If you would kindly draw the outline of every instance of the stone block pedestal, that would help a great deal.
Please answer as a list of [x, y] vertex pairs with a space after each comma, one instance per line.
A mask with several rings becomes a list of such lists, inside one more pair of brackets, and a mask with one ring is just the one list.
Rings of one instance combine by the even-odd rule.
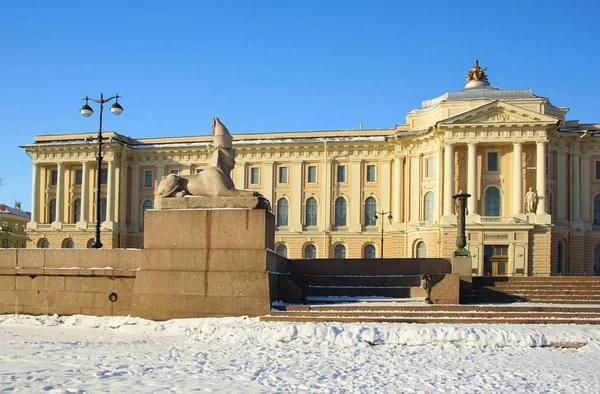
[[268, 249], [274, 249], [274, 217], [269, 211], [262, 209], [179, 209], [175, 210], [152, 210], [146, 211], [143, 257], [133, 290], [132, 315], [157, 320], [180, 318], [218, 316], [264, 315], [270, 312], [270, 287], [267, 269]]

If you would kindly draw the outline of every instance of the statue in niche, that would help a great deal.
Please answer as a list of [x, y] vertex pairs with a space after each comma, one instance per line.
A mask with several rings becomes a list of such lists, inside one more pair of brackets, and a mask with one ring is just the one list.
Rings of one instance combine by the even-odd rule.
[[478, 64], [478, 60], [475, 60], [474, 66], [466, 73], [466, 81], [467, 83], [473, 81], [483, 81], [488, 82], [488, 78], [485, 72], [486, 69], [487, 71], [487, 67], [481, 68]]
[[222, 124], [218, 118], [212, 118], [212, 129], [214, 148], [210, 161], [210, 167], [199, 174], [183, 175], [170, 174], [164, 177], [160, 182], [157, 188], [156, 197], [183, 197], [187, 195], [194, 196], [217, 197], [217, 196], [240, 197], [260, 196], [257, 192], [248, 190], [240, 190], [236, 189], [230, 175], [231, 171], [235, 166], [235, 153], [232, 147], [232, 138], [226, 127]]
[[536, 192], [534, 192], [531, 186], [525, 196], [525, 207], [526, 213], [535, 213], [537, 208], [538, 200], [538, 196]]

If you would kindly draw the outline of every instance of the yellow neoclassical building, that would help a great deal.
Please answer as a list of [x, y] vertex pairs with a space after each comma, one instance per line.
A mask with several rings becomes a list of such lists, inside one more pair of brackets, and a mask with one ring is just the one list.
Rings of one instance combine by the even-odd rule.
[[[456, 221], [453, 194], [468, 191], [467, 247], [473, 258], [473, 275], [600, 275], [600, 150], [599, 125], [566, 120], [568, 108], [556, 106], [527, 89], [502, 89], [489, 86], [485, 70], [476, 63], [468, 72], [465, 87], [422, 102], [419, 108], [408, 112], [404, 123], [388, 129], [362, 130], [338, 130], [253, 134], [233, 135], [237, 164], [231, 175], [237, 188], [256, 189], [272, 202], [277, 224], [276, 251], [291, 258], [428, 257], [450, 257], [455, 249]], [[155, 186], [167, 173], [192, 174], [200, 172], [209, 164], [211, 136], [150, 138], [135, 139], [111, 132], [105, 133], [103, 166], [100, 170], [101, 188], [102, 243], [108, 248], [143, 247], [144, 211], [152, 208]], [[89, 141], [89, 134], [37, 135], [33, 143], [22, 147], [32, 158], [32, 202], [28, 247], [89, 247], [93, 241], [95, 221], [96, 144]]]

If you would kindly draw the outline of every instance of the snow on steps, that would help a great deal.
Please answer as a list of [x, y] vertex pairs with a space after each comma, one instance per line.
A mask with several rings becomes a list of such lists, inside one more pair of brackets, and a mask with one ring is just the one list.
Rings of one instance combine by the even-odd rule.
[[537, 305], [528, 303], [512, 305], [432, 305], [415, 302], [398, 302], [401, 300], [379, 300], [367, 299], [354, 302], [332, 304], [294, 305], [276, 304], [269, 315], [261, 317], [260, 321], [301, 322], [364, 322], [417, 323], [470, 324], [585, 324], [600, 325], [600, 306], [562, 306], [543, 304]]

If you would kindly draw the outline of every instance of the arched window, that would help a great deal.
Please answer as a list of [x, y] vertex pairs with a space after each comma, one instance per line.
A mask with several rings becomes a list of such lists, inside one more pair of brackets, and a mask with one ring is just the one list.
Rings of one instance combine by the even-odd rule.
[[287, 199], [283, 198], [280, 198], [277, 202], [276, 211], [277, 209], [276, 216], [276, 225], [279, 226], [288, 226], [288, 207], [289, 205]]
[[346, 226], [346, 214], [347, 204], [345, 198], [341, 197], [338, 197], [335, 201], [335, 226]]
[[106, 198], [101, 198], [100, 201], [100, 210], [101, 222], [102, 222], [106, 221], [107, 211], [107, 202]]
[[594, 249], [594, 262], [593, 271], [594, 275], [600, 275], [600, 244], [597, 244]]
[[364, 221], [364, 225], [367, 226], [375, 226], [376, 224], [376, 220], [375, 218], [377, 210], [377, 205], [376, 201], [374, 197], [369, 197], [365, 200]]
[[594, 214], [593, 221], [593, 225], [596, 226], [600, 226], [600, 194], [599, 194], [594, 197], [593, 208]]
[[304, 258], [307, 259], [312, 259], [316, 258], [316, 247], [312, 244], [307, 244], [304, 248]]
[[89, 248], [93, 248], [94, 242], [95, 241], [94, 238], [92, 238], [88, 240], [86, 246], [89, 250]]
[[426, 247], [426, 243], [423, 241], [419, 241], [416, 245], [416, 258], [426, 258], [427, 256]]
[[[563, 242], [559, 242], [557, 246], [557, 272], [558, 274], [562, 274], [564, 267], [564, 259]], [[596, 259], [596, 253], [600, 251], [598, 247], [599, 245], [597, 245], [594, 251], [594, 256]]]
[[288, 254], [287, 246], [284, 244], [278, 244], [276, 247], [276, 253], [281, 256], [287, 258], [287, 252]]
[[494, 216], [498, 217], [501, 216], [500, 207], [500, 190], [496, 187], [492, 186], [485, 190], [485, 216]]
[[424, 221], [429, 221], [434, 220], [434, 214], [435, 196], [433, 192], [427, 192], [424, 197]]
[[149, 199], [145, 199], [142, 205], [141, 219], [142, 217], [142, 229], [144, 226], [145, 218], [145, 214], [146, 210], [151, 209], [153, 209], [153, 201]]
[[49, 248], [50, 246], [50, 244], [48, 240], [44, 238], [43, 238], [38, 241], [38, 248]]
[[306, 200], [305, 224], [305, 226], [316, 226], [317, 224], [317, 200], [313, 197], [311, 197]]
[[346, 257], [346, 248], [344, 245], [340, 244], [339, 244], [335, 246], [334, 251], [334, 258], [337, 259], [345, 259]]
[[75, 248], [75, 244], [73, 240], [71, 239], [65, 239], [63, 242], [63, 243], [62, 247], [65, 248], [71, 249]]
[[77, 223], [81, 221], [81, 200], [79, 199], [75, 199], [73, 203], [73, 215], [74, 223]]
[[49, 201], [48, 219], [48, 223], [53, 223], [56, 219], [56, 201], [57, 200], [53, 199]]
[[363, 250], [363, 257], [366, 259], [375, 259], [376, 257], [376, 251], [375, 246], [371, 244], [366, 244]]

